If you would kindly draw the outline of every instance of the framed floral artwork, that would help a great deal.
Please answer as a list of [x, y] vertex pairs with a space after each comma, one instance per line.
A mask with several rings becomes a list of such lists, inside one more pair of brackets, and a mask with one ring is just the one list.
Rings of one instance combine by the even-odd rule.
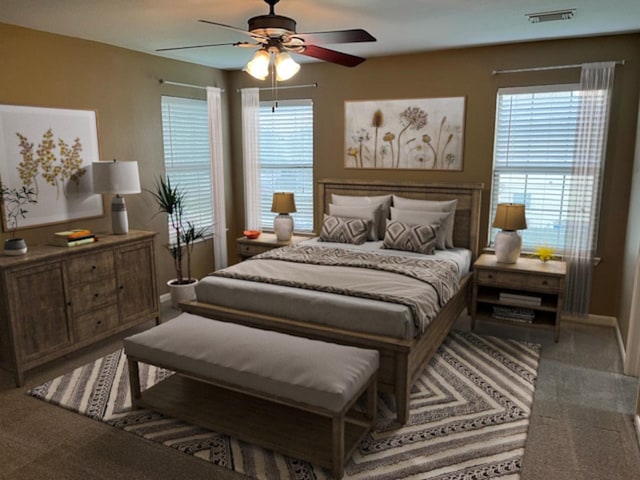
[[445, 170], [461, 171], [463, 167], [463, 138], [465, 107], [465, 97], [410, 99], [375, 101], [345, 101], [345, 167], [363, 169], [400, 169]]
[[[20, 219], [18, 228], [25, 228], [104, 215], [102, 195], [92, 192], [91, 163], [100, 160], [97, 130], [96, 111], [5, 105], [0, 105], [0, 180], [5, 188], [21, 189], [25, 187], [33, 192], [37, 203], [30, 204], [24, 218]], [[9, 230], [3, 209], [3, 231]]]

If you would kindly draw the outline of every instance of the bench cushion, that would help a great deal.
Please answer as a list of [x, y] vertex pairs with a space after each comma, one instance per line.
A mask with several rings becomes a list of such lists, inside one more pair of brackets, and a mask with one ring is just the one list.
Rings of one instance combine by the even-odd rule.
[[206, 318], [187, 313], [183, 313], [174, 319], [148, 330], [124, 339], [125, 353], [143, 362], [162, 366], [191, 374], [204, 380], [219, 381], [275, 396], [323, 408], [333, 412], [340, 412], [379, 368], [379, 355], [377, 351], [328, 343]]

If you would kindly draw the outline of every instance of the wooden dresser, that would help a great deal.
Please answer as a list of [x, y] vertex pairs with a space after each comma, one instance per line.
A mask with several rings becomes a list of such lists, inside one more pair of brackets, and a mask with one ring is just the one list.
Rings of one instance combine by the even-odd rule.
[[152, 319], [159, 321], [159, 306], [155, 270], [154, 232], [132, 231], [127, 234], [98, 236], [98, 241], [92, 244], [73, 247], [60, 247], [44, 245], [30, 246], [26, 255], [14, 257], [0, 255], [0, 366], [14, 372], [17, 386], [23, 385], [25, 371], [101, 340], [111, 335]]

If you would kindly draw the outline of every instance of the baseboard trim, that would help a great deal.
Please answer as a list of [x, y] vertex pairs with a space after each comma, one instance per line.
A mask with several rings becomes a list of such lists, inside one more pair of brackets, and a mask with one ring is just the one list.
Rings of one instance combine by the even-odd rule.
[[640, 448], [640, 415], [636, 414], [634, 417], [634, 421], [636, 430], [637, 440]]
[[597, 315], [590, 314], [586, 317], [563, 316], [561, 321], [565, 321], [589, 325], [609, 327], [616, 328], [618, 324], [616, 317], [609, 316]]
[[167, 293], [160, 295], [159, 299], [161, 304], [168, 302], [171, 302], [171, 297], [170, 293]]
[[624, 371], [626, 363], [626, 346], [621, 333], [618, 322], [616, 321], [615, 329], [616, 331], [616, 337], [622, 362], [623, 370]]

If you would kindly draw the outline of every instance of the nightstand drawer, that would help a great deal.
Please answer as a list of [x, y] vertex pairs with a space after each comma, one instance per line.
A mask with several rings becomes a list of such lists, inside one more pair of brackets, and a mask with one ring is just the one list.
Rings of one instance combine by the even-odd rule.
[[242, 244], [238, 244], [238, 254], [243, 257], [250, 257], [270, 250], [274, 248], [273, 246], [254, 245]]
[[530, 289], [538, 291], [542, 291], [557, 292], [560, 287], [560, 278], [549, 276], [528, 274], [521, 272], [510, 272], [486, 270], [482, 269], [478, 271], [478, 282], [483, 285], [492, 285], [506, 287], [514, 289]]

